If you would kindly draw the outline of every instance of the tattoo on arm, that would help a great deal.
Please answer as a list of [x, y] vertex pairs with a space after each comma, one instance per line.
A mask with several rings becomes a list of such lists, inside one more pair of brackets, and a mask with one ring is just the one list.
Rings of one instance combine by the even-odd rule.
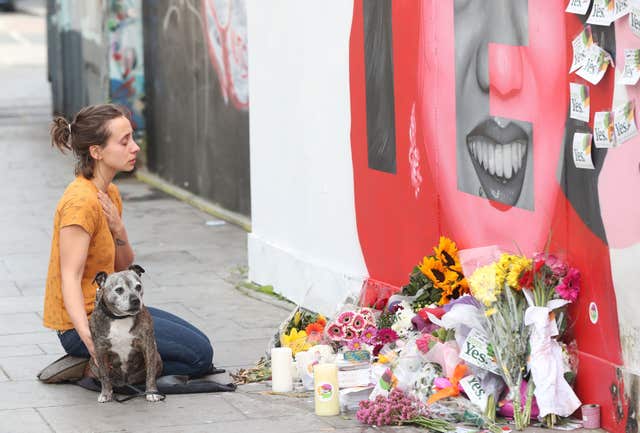
[[126, 242], [125, 241], [118, 238], [116, 238], [115, 241], [117, 246], [122, 246], [126, 245]]

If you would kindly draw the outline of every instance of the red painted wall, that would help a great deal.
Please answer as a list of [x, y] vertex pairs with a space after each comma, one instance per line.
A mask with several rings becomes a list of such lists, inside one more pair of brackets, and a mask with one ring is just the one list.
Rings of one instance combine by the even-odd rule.
[[[624, 431], [622, 388], [615, 369], [622, 364], [615, 295], [611, 275], [608, 247], [602, 225], [597, 190], [598, 175], [607, 150], [594, 151], [595, 170], [585, 173], [574, 168], [566, 147], [575, 131], [586, 126], [567, 119], [569, 81], [591, 86], [591, 128], [595, 111], [610, 110], [613, 96], [614, 74], [609, 70], [599, 85], [591, 85], [568, 71], [571, 63], [571, 41], [584, 27], [579, 17], [564, 12], [565, 0], [526, 1], [432, 0], [392, 2], [390, 6], [392, 34], [393, 98], [395, 117], [395, 173], [371, 168], [367, 129], [367, 82], [372, 66], [367, 67], [366, 42], [364, 16], [371, 12], [366, 0], [355, 1], [350, 47], [350, 74], [352, 125], [351, 136], [358, 235], [370, 278], [397, 286], [405, 284], [412, 268], [437, 242], [439, 235], [450, 236], [463, 249], [495, 243], [514, 250], [516, 244], [525, 254], [541, 251], [551, 234], [551, 248], [581, 270], [583, 278], [581, 297], [572, 308], [575, 335], [581, 355], [576, 391], [583, 402], [602, 405], [602, 426], [611, 431]], [[492, 188], [488, 174], [474, 164], [464, 137], [471, 123], [495, 140], [508, 142], [524, 131], [527, 152], [522, 162], [525, 171], [518, 186], [515, 172], [511, 179], [501, 176], [510, 187]], [[504, 118], [512, 119], [522, 130], [505, 137]], [[588, 311], [591, 302], [595, 302], [600, 316], [595, 324], [590, 321]], [[480, 121], [498, 122], [489, 128]], [[612, 29], [600, 38], [613, 36]]]

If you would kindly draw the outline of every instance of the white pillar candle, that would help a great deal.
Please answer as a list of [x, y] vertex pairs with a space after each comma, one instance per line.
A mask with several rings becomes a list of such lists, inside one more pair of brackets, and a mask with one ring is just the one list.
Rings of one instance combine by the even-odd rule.
[[292, 390], [292, 353], [291, 348], [285, 347], [271, 348], [272, 392], [288, 392]]
[[338, 370], [336, 364], [318, 364], [314, 366], [315, 408], [316, 415], [323, 416], [333, 416], [338, 415], [340, 411], [339, 400], [338, 375]]

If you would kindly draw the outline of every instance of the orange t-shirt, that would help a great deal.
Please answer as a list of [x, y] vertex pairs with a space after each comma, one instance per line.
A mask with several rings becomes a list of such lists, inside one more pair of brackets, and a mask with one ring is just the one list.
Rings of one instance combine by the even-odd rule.
[[[59, 243], [59, 234], [62, 227], [77, 225], [83, 228], [91, 237], [88, 252], [81, 283], [85, 306], [85, 310], [88, 315], [93, 311], [97, 286], [93, 282], [97, 273], [103, 271], [109, 274], [114, 272], [115, 260], [115, 244], [105, 216], [97, 196], [98, 189], [93, 182], [80, 175], [74, 181], [69, 184], [57, 206], [54, 220], [53, 235], [44, 302], [44, 326], [57, 330], [67, 330], [73, 328], [73, 324], [65, 308], [62, 295]], [[114, 184], [110, 184], [107, 191], [109, 196], [118, 209], [122, 215], [122, 202], [118, 189]]]

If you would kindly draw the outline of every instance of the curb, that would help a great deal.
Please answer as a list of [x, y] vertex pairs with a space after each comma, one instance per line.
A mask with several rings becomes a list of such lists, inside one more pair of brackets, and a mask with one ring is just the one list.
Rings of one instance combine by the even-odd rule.
[[237, 226], [248, 232], [252, 232], [251, 224], [251, 220], [246, 216], [227, 210], [192, 193], [170, 183], [156, 175], [151, 173], [144, 169], [137, 169], [135, 173], [135, 178], [172, 196], [177, 199], [189, 204], [194, 207], [215, 217], [228, 222]]

